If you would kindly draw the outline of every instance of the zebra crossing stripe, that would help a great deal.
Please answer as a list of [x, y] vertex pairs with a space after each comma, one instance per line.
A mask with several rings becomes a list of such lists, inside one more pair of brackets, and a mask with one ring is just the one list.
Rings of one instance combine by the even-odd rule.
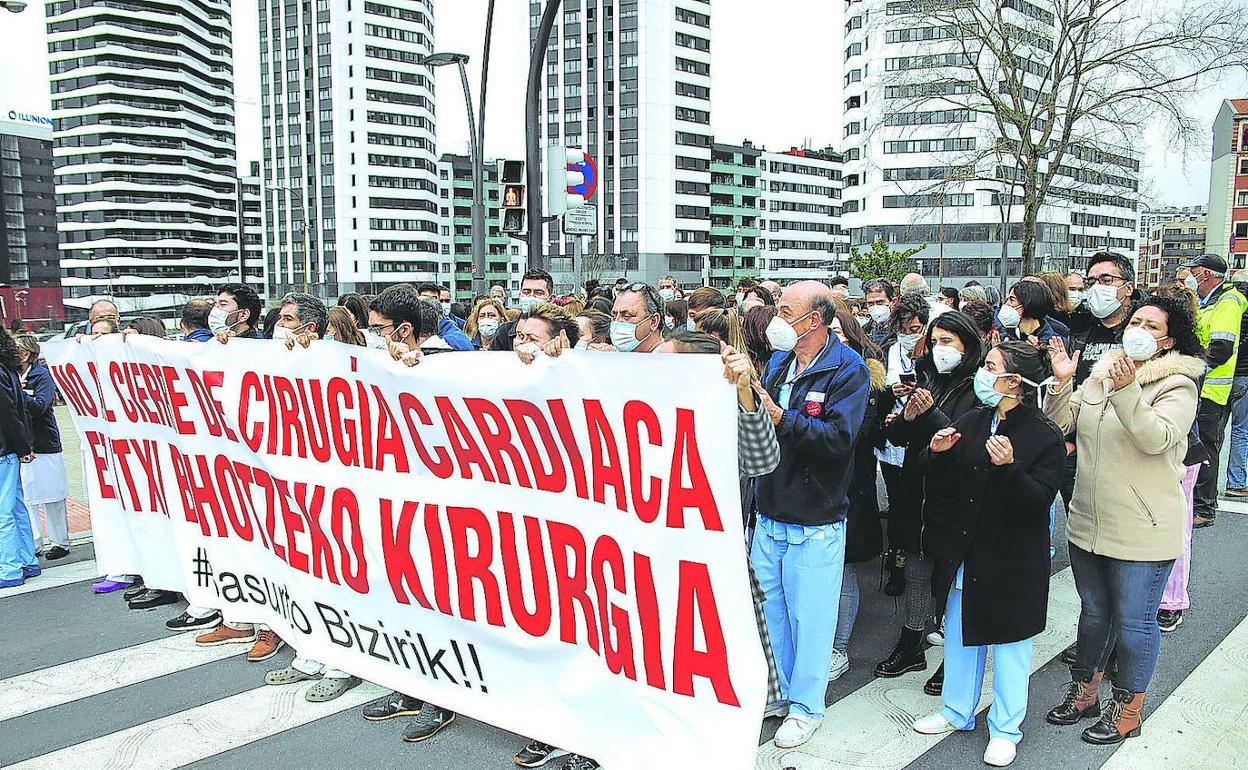
[[1144, 770], [1150, 768], [1228, 768], [1248, 766], [1248, 732], [1245, 728], [1245, 719], [1248, 715], [1248, 618], [1245, 618], [1150, 715], [1146, 709], [1140, 737], [1126, 740], [1104, 765], [1102, 770]]
[[[917, 734], [911, 727], [913, 720], [939, 710], [940, 700], [923, 694], [922, 685], [929, 673], [918, 672], [894, 679], [878, 678], [829, 706], [820, 727], [810, 741], [795, 749], [779, 749], [770, 741], [759, 748], [755, 770], [780, 770], [785, 767], [804, 770], [827, 770], [850, 768], [903, 768], [950, 735], [928, 736]], [[1080, 605], [1070, 567], [1051, 577], [1046, 631], [1034, 639], [1032, 666], [1033, 672], [1055, 657], [1074, 640]], [[978, 711], [986, 710], [993, 700], [990, 665]], [[928, 649], [929, 670], [933, 671], [940, 663], [942, 649]], [[978, 736], [961, 735], [958, 740], [981, 740]]]
[[95, 578], [100, 575], [95, 560], [85, 560], [62, 566], [45, 568], [40, 576], [28, 579], [23, 585], [12, 588], [0, 589], [0, 600], [41, 590], [58, 587]]
[[23, 674], [0, 681], [0, 722], [102, 693], [240, 654], [246, 651], [247, 645], [233, 644], [210, 647], [199, 647], [194, 644], [195, 633], [184, 633]]
[[362, 705], [385, 694], [386, 690], [366, 682], [328, 703], [308, 703], [303, 695], [313, 682], [300, 685], [263, 686], [8, 766], [8, 770], [63, 770], [67, 767], [100, 768], [124, 768], [128, 770], [171, 770]]

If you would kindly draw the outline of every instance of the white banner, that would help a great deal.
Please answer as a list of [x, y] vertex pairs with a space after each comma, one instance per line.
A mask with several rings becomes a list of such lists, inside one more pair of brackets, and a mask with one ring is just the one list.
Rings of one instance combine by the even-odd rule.
[[431, 356], [410, 370], [379, 352], [322, 341], [290, 352], [278, 342], [245, 340], [196, 344], [114, 335], [93, 341], [45, 345], [44, 352], [82, 438], [97, 558], [103, 572], [142, 574], [150, 586], [183, 591], [192, 604], [221, 608], [228, 620], [268, 623], [302, 655], [483, 721], [595, 758], [607, 768], [753, 767], [767, 679], [748, 583], [737, 477], [735, 396], [716, 357], [578, 353], [523, 365], [508, 353], [460, 353]]

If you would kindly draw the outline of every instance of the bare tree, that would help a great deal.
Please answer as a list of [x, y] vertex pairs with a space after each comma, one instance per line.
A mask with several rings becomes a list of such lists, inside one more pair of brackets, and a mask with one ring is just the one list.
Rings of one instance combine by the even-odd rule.
[[[1191, 112], [1192, 94], [1216, 84], [1227, 70], [1248, 68], [1248, 32], [1238, 0], [1168, 0], [1159, 4], [1148, 0], [915, 0], [907, 10], [921, 20], [922, 40], [949, 43], [888, 74], [889, 95], [931, 108], [933, 97], [947, 103], [947, 111], [930, 122], [991, 124], [995, 137], [968, 150], [960, 161], [951, 162], [942, 178], [926, 181], [934, 196], [973, 181], [990, 182], [1022, 210], [1022, 271], [1033, 272], [1041, 208], [1059, 198], [1074, 206], [1104, 204], [1134, 207], [1138, 199], [1138, 162], [1131, 151], [1147, 127], [1165, 127], [1172, 146], [1185, 152], [1206, 140], [1203, 120]], [[883, 125], [911, 125], [890, 116]]]

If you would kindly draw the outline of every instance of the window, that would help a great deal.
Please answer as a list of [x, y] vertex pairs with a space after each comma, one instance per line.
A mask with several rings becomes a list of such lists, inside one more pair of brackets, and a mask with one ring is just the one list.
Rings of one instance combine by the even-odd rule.
[[1248, 221], [1244, 222], [1235, 222], [1233, 225], [1233, 238], [1237, 239], [1248, 238]]
[[884, 146], [884, 154], [896, 154], [926, 152], [938, 152], [965, 151], [975, 149], [975, 137], [965, 138], [927, 139], [892, 141], [885, 141]]
[[1241, 157], [1239, 161], [1238, 175], [1248, 175], [1248, 157]]
[[934, 194], [904, 195], [883, 196], [883, 208], [915, 208], [938, 207], [968, 207], [974, 205], [974, 194], [941, 194]]
[[885, 62], [886, 72], [943, 67], [974, 66], [977, 62], [978, 55], [974, 53], [953, 52], [948, 53], [886, 58]]
[[[710, 52], [710, 43], [708, 39], [679, 32], [676, 32], [676, 45], [678, 46], [706, 52]], [[622, 33], [621, 38], [624, 38]]]
[[1248, 206], [1248, 190], [1236, 190], [1236, 201], [1235, 205], [1238, 207], [1243, 206]]
[[975, 118], [974, 113], [968, 109], [954, 109], [948, 110], [925, 111], [908, 113], [895, 113], [887, 115], [885, 119], [885, 126], [907, 126], [930, 125], [974, 122]]

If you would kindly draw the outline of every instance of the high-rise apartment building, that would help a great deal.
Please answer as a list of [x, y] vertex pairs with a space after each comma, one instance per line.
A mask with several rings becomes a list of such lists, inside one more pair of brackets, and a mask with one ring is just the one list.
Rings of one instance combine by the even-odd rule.
[[829, 280], [833, 275], [846, 274], [850, 241], [841, 228], [842, 156], [831, 148], [816, 150], [794, 148], [784, 152], [763, 152], [760, 159], [759, 214], [762, 233], [760, 276], [784, 282], [800, 280]]
[[1206, 223], [1203, 218], [1181, 219], [1165, 220], [1155, 225], [1142, 251], [1142, 256], [1137, 267], [1137, 281], [1141, 286], [1154, 287], [1175, 279], [1179, 268], [1190, 263], [1205, 252]]
[[1177, 219], [1191, 219], [1205, 221], [1208, 213], [1205, 205], [1193, 205], [1189, 206], [1168, 206], [1142, 209], [1139, 213], [1139, 226], [1138, 235], [1142, 243], [1150, 239], [1157, 225]]
[[713, 143], [711, 165], [710, 234], [710, 256], [701, 283], [723, 289], [733, 287], [741, 277], [755, 277], [759, 276], [760, 234], [758, 206], [761, 150], [747, 141], [741, 145]]
[[65, 307], [73, 317], [82, 318], [93, 300], [111, 297], [123, 312], [174, 316], [187, 299], [237, 273], [238, 259], [230, 4], [225, 0], [172, 3], [108, 0], [54, 0], [46, 5], [54, 132], [55, 182]]
[[1206, 242], [1208, 251], [1226, 258], [1232, 270], [1248, 266], [1248, 98], [1224, 101], [1214, 122], [1212, 164], [1210, 179], [1208, 222]]
[[438, 203], [433, 80], [430, 67], [418, 63], [432, 51], [434, 25], [432, 0], [309, 0], [296, 3], [262, 0], [259, 4], [263, 171], [266, 219], [264, 239], [270, 297], [304, 289], [328, 300], [348, 291], [367, 291], [400, 282], [419, 281], [438, 273]]
[[237, 202], [239, 258], [238, 273], [242, 276], [239, 280], [255, 289], [262, 299], [266, 296], [266, 261], [264, 255], [264, 227], [262, 205], [262, 181], [258, 161], [250, 161], [247, 174], [239, 177]]
[[0, 200], [3, 204], [3, 219], [0, 223], [0, 283], [18, 287], [60, 287], [52, 152], [52, 129], [47, 123], [15, 120], [0, 122]]
[[[1000, 72], [987, 53], [967, 52], [953, 28], [932, 17], [929, 4], [918, 0], [845, 0], [844, 58], [845, 222], [853, 245], [866, 246], [879, 237], [899, 248], [925, 246], [915, 259], [943, 265], [945, 284], [959, 286], [970, 280], [999, 281], [1003, 238], [1007, 242], [1007, 274], [1017, 277], [1021, 261], [1022, 193], [1009, 181], [1019, 175], [1008, 152], [1000, 150], [1001, 136], [990, 110], [975, 109], [975, 70], [994, 83]], [[1035, 257], [1037, 269], [1063, 269], [1096, 238], [1099, 246], [1135, 252], [1139, 161], [1132, 153], [1085, 139], [1073, 144], [1059, 168], [1037, 224]], [[1054, 15], [1048, 0], [1012, 0], [1000, 6], [1004, 21], [1018, 30], [1016, 66], [1024, 72], [1025, 88], [1042, 91], [1057, 35]]]
[[[472, 174], [469, 159], [464, 155], [443, 154], [438, 161], [438, 175], [440, 214], [439, 251], [440, 269], [434, 281], [452, 289], [452, 296], [459, 301], [469, 301], [473, 298], [471, 236]], [[500, 285], [507, 289], [509, 297], [519, 290], [519, 280], [526, 268], [525, 241], [504, 235], [501, 231], [498, 172], [498, 160], [487, 159], [485, 163], [486, 279], [487, 286]]]
[[[606, 262], [605, 272], [652, 281], [670, 272], [683, 284], [699, 283], [711, 252], [711, 5], [709, 0], [565, 0], [548, 46], [541, 95], [541, 144], [582, 147], [596, 159], [599, 177], [596, 197], [597, 231], [584, 249]], [[561, 235], [556, 222], [547, 229], [548, 254], [558, 283], [565, 289], [575, 280], [574, 241]], [[530, 3], [531, 34], [535, 34], [544, 4]]]

